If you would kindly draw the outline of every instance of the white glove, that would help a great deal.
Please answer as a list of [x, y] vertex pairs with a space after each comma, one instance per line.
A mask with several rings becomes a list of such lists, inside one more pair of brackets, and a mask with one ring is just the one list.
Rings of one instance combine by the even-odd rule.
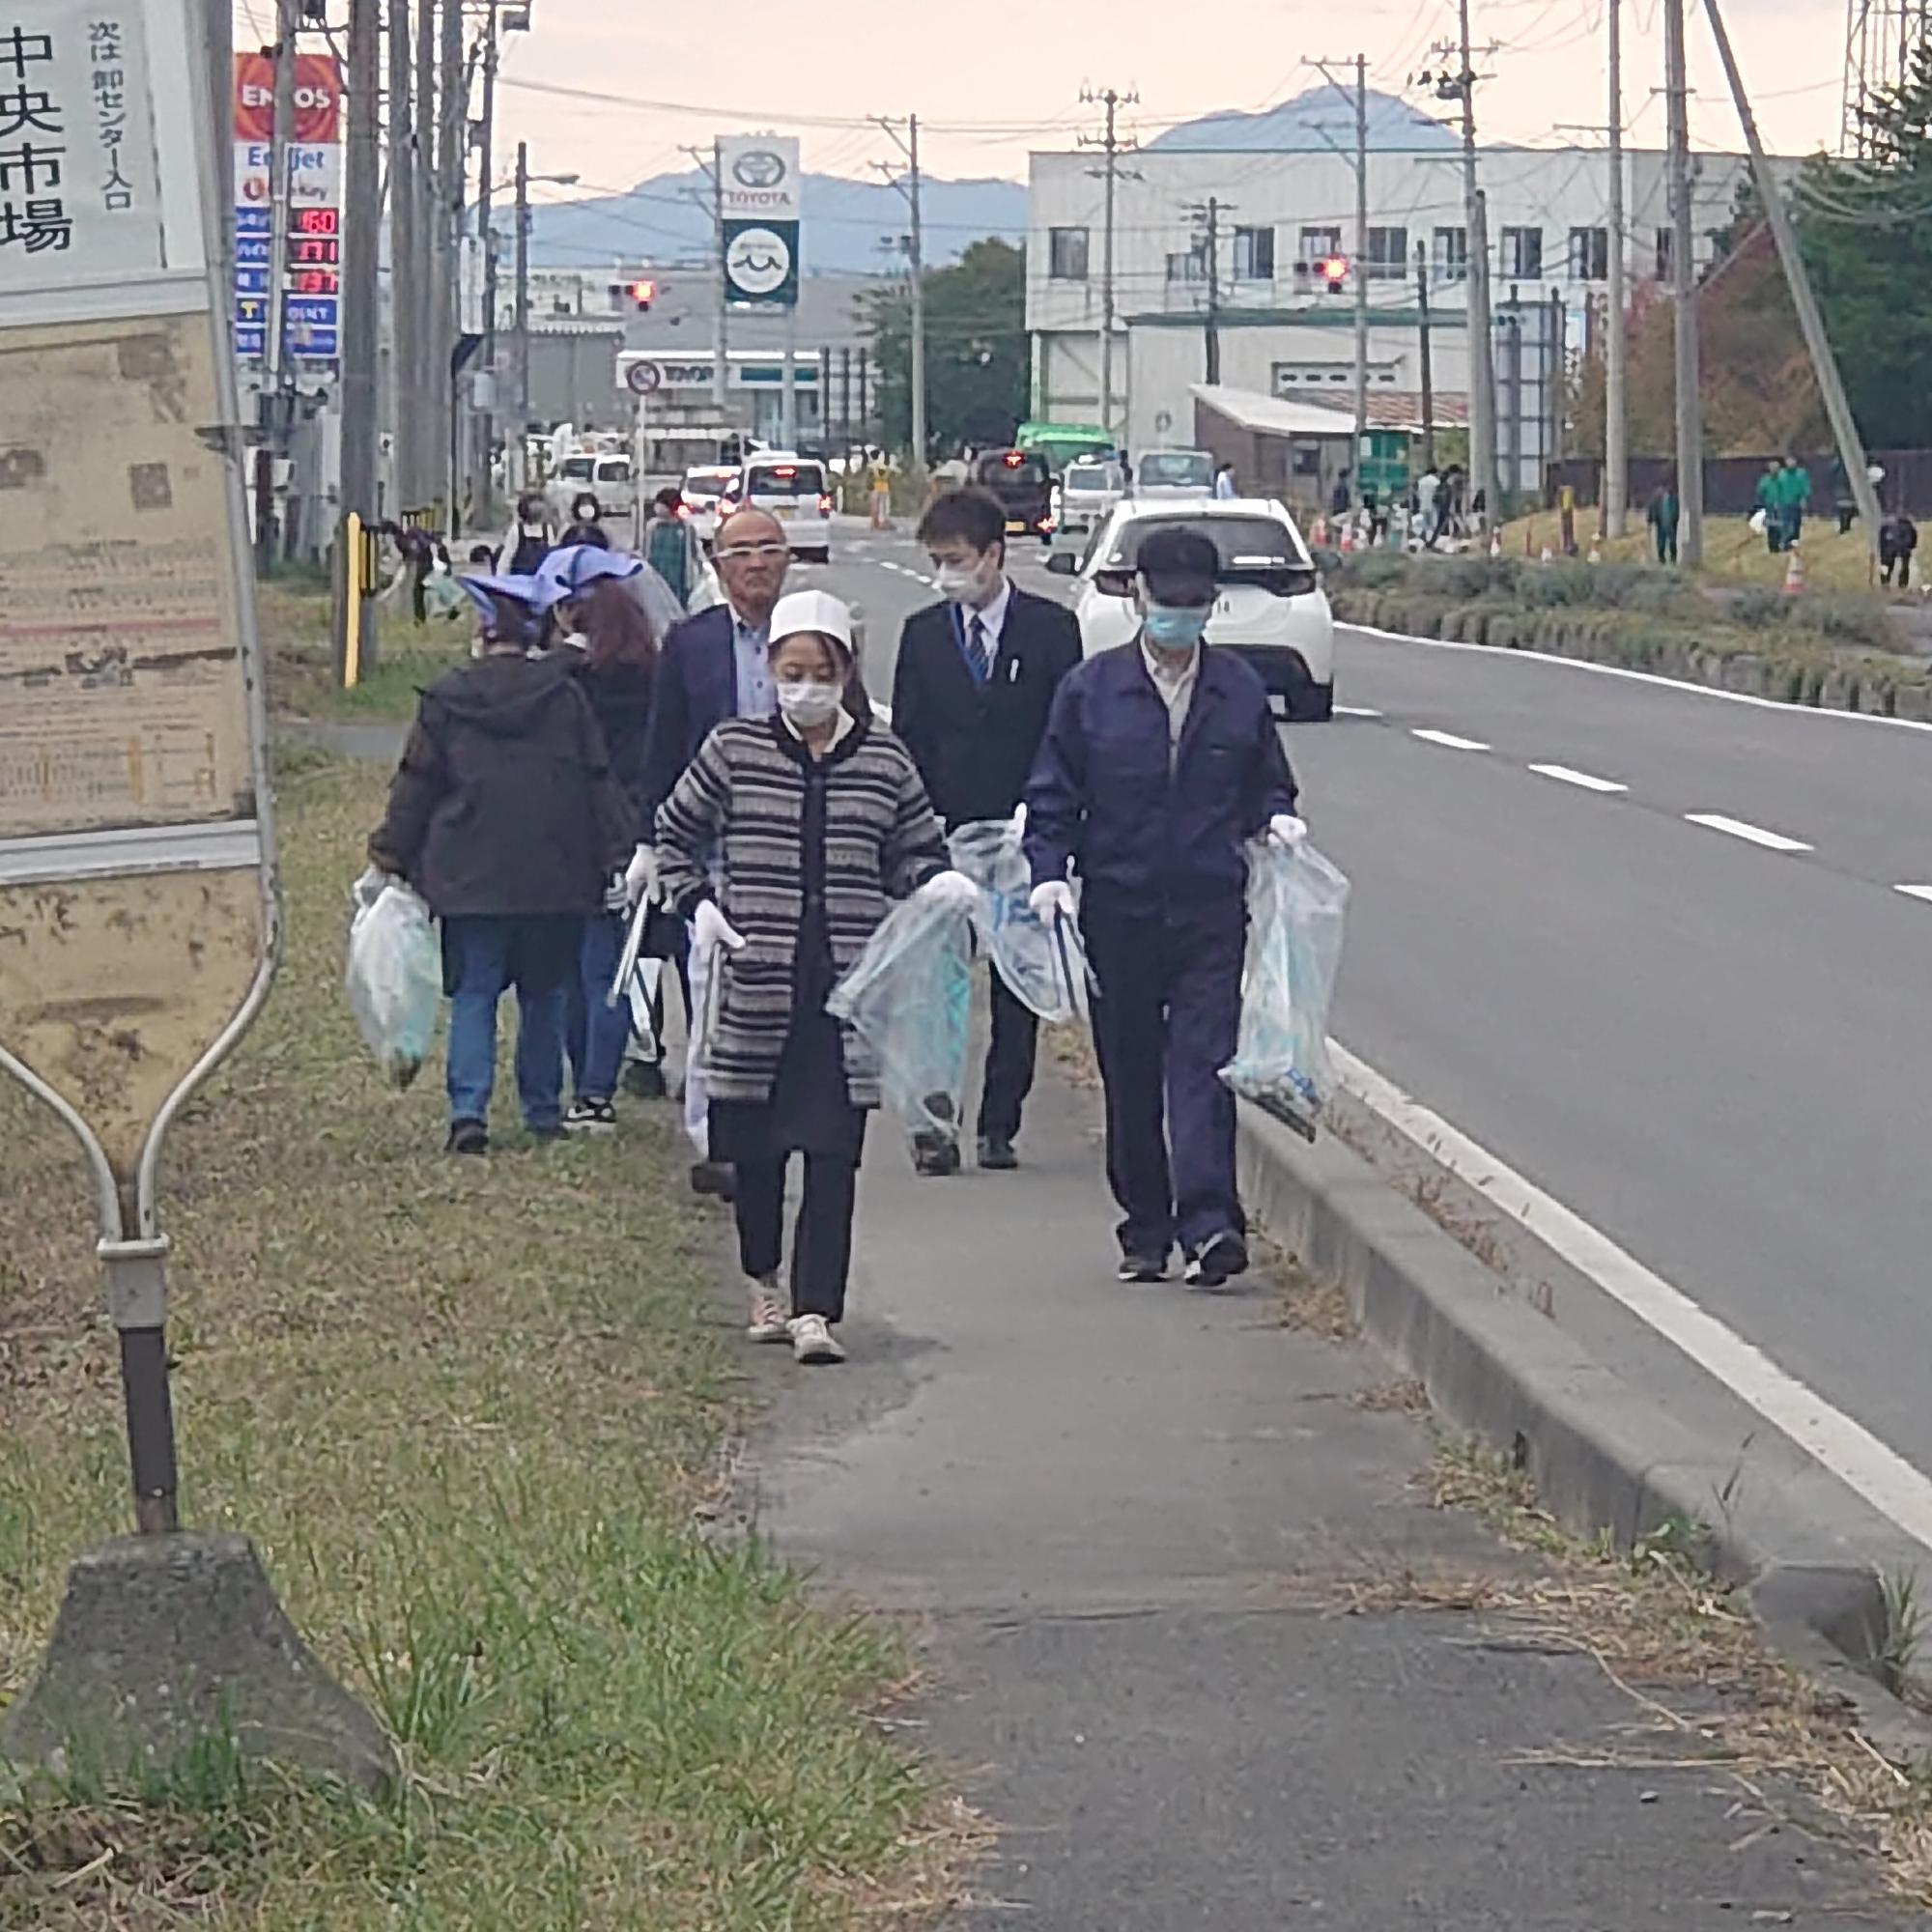
[[1293, 814], [1277, 814], [1269, 820], [1266, 832], [1267, 843], [1278, 848], [1292, 850], [1305, 842], [1309, 830], [1302, 819]]
[[1027, 818], [1027, 810], [1023, 801], [1014, 808], [1011, 822], [1013, 831], [1016, 837], [1024, 837]]
[[607, 886], [605, 896], [605, 909], [608, 914], [622, 915], [631, 910], [634, 903], [625, 877], [616, 874]]
[[646, 897], [654, 896], [657, 889], [658, 869], [653, 849], [648, 844], [639, 844], [624, 873], [623, 883], [629, 906], [634, 907]]
[[1073, 920], [1077, 909], [1072, 885], [1063, 879], [1045, 881], [1034, 888], [1030, 895], [1030, 908], [1036, 918], [1050, 928], [1059, 918]]
[[918, 889], [915, 896], [923, 901], [961, 911], [970, 911], [980, 902], [980, 890], [970, 877], [953, 868], [938, 872]]
[[732, 952], [740, 952], [747, 944], [746, 939], [730, 924], [715, 902], [707, 898], [697, 906], [693, 923], [693, 945], [695, 950], [707, 952], [721, 948]]

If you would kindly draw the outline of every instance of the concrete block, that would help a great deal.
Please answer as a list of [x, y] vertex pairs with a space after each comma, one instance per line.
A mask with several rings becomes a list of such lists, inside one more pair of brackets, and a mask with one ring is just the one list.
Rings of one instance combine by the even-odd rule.
[[389, 1786], [397, 1771], [392, 1747], [377, 1719], [334, 1682], [299, 1636], [276, 1598], [252, 1544], [238, 1535], [182, 1534], [116, 1539], [76, 1559], [48, 1650], [27, 1690], [0, 1716], [0, 1763], [20, 1776], [37, 1770], [94, 1777], [113, 1789], [163, 1773], [207, 1740], [229, 1738], [242, 1753], [377, 1794]]

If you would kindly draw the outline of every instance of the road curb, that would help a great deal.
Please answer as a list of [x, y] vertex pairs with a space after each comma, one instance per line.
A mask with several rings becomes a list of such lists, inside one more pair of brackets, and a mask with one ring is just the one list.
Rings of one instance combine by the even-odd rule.
[[1882, 1748], [1912, 1756], [1932, 1751], [1932, 1729], [1878, 1683], [1870, 1664], [1885, 1620], [1884, 1577], [1910, 1573], [1922, 1554], [1821, 1468], [1750, 1508], [1733, 1504], [1738, 1453], [1694, 1434], [1525, 1300], [1357, 1155], [1328, 1135], [1313, 1147], [1245, 1101], [1240, 1108], [1238, 1153], [1242, 1192], [1253, 1215], [1311, 1276], [1344, 1290], [1366, 1335], [1427, 1389], [1434, 1411], [1453, 1430], [1487, 1441], [1528, 1471], [1546, 1507], [1568, 1528], [1590, 1536], [1607, 1528], [1624, 1548], [1673, 1520], [1699, 1525], [1703, 1558], [1716, 1575], [1744, 1587], [1776, 1645], [1828, 1692], [1854, 1708], [1862, 1731]]

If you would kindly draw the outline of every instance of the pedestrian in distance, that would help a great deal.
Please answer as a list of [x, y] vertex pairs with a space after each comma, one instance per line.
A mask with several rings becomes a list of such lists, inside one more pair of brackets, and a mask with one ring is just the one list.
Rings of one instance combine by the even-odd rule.
[[1674, 480], [1660, 485], [1652, 494], [1647, 512], [1647, 520], [1652, 535], [1656, 557], [1659, 565], [1675, 566], [1678, 560], [1680, 507]]
[[1339, 520], [1347, 518], [1350, 511], [1352, 499], [1351, 469], [1345, 468], [1338, 473], [1330, 494], [1329, 508], [1331, 517]]
[[1096, 987], [1091, 1016], [1104, 1088], [1107, 1177], [1120, 1208], [1121, 1281], [1164, 1281], [1178, 1241], [1189, 1283], [1212, 1289], [1247, 1270], [1246, 1222], [1236, 1186], [1236, 1099], [1219, 1073], [1236, 1056], [1246, 935], [1247, 840], [1263, 837], [1290, 845], [1304, 838], [1292, 773], [1260, 678], [1240, 658], [1206, 643], [1203, 634], [1217, 592], [1218, 555], [1212, 540], [1191, 530], [1154, 530], [1138, 553], [1140, 629], [1133, 640], [1088, 660], [1062, 682], [1027, 796], [1026, 848], [1033, 877], [1032, 910], [1048, 925], [1076, 914], [1069, 870], [1082, 887], [1077, 912]]
[[1883, 522], [1878, 532], [1878, 553], [1882, 582], [1887, 588], [1909, 589], [1918, 538], [1917, 526], [1901, 502]]
[[[1021, 800], [1060, 682], [1082, 659], [1078, 623], [1065, 607], [1013, 585], [1006, 570], [1005, 513], [990, 492], [975, 488], [948, 492], [927, 508], [917, 532], [933, 565], [943, 598], [907, 618], [900, 637], [893, 694], [893, 728], [912, 756], [947, 831], [978, 821], [1010, 818]], [[1037, 1020], [994, 969], [991, 975], [991, 1037], [977, 1127], [979, 1165], [989, 1170], [1010, 1170], [1037, 1058]], [[925, 1176], [951, 1175], [961, 1165], [957, 1140], [926, 1136], [915, 1142], [915, 1163]]]
[[1787, 549], [1802, 541], [1804, 520], [1811, 499], [1812, 486], [1808, 471], [1792, 456], [1786, 455], [1778, 478], [1778, 501], [1781, 511], [1782, 546]]
[[[724, 593], [724, 603], [674, 627], [666, 640], [656, 678], [641, 778], [645, 835], [675, 785], [714, 728], [730, 718], [767, 720], [778, 702], [768, 659], [772, 612], [782, 591], [791, 552], [781, 525], [768, 512], [749, 507], [730, 514], [719, 526], [713, 554]], [[692, 1172], [692, 1184], [698, 1193], [729, 1196], [731, 1174], [710, 1159], [701, 1071], [687, 1052], [684, 1123], [698, 1156]], [[654, 889], [656, 870], [652, 848], [640, 845], [626, 875], [636, 899]], [[690, 998], [694, 1010], [705, 1010], [708, 990], [703, 979], [708, 963], [690, 952]]]
[[1415, 485], [1415, 510], [1419, 523], [1420, 540], [1424, 548], [1433, 548], [1439, 537], [1437, 503], [1442, 492], [1442, 478], [1432, 462], [1425, 467]]
[[[650, 621], [620, 577], [594, 578], [584, 592], [560, 611], [560, 659], [582, 688], [603, 732], [612, 774], [624, 788], [639, 826], [643, 753], [661, 640]], [[614, 1098], [632, 1037], [629, 1000], [608, 1001], [627, 937], [629, 897], [621, 882], [603, 909], [584, 920], [577, 976], [570, 987], [566, 1041], [575, 1095], [562, 1121], [566, 1133], [603, 1133], [615, 1129]], [[663, 1094], [663, 1001], [661, 991], [651, 1016], [658, 1064], [646, 1065], [646, 1093]]]
[[651, 514], [644, 526], [640, 549], [643, 560], [662, 578], [684, 608], [688, 609], [704, 568], [701, 546], [683, 509], [681, 492], [672, 485], [660, 491], [653, 499]]
[[1223, 462], [1216, 469], [1213, 493], [1216, 499], [1227, 500], [1237, 499], [1239, 493], [1236, 478], [1235, 465], [1231, 462]]
[[1837, 519], [1838, 532], [1841, 537], [1850, 533], [1859, 514], [1856, 497], [1850, 482], [1849, 472], [1840, 457], [1833, 459], [1831, 474], [1833, 510]]
[[559, 1136], [568, 986], [578, 968], [584, 919], [601, 911], [637, 836], [635, 811], [610, 768], [607, 746], [588, 700], [562, 663], [530, 654], [538, 633], [538, 589], [531, 579], [486, 577], [462, 580], [479, 613], [479, 655], [423, 692], [382, 823], [369, 841], [372, 863], [408, 880], [440, 921], [445, 990], [452, 1002], [446, 1068], [452, 1153], [481, 1153], [489, 1147], [488, 1116], [495, 1082], [497, 1008], [513, 986], [520, 1004], [515, 1080], [526, 1126], [540, 1141]]
[[1754, 515], [1761, 516], [1768, 551], [1775, 554], [1780, 553], [1784, 544], [1782, 502], [1783, 487], [1779, 464], [1775, 459], [1767, 463], [1764, 472], [1758, 479], [1754, 494]]
[[557, 531], [539, 494], [527, 492], [518, 498], [514, 519], [497, 548], [497, 569], [505, 575], [532, 576], [557, 543]]
[[580, 494], [573, 502], [570, 521], [557, 539], [558, 548], [586, 545], [602, 548], [611, 548], [611, 540], [603, 526], [603, 508], [593, 493], [585, 492]]
[[[837, 1363], [845, 1352], [833, 1331], [844, 1315], [859, 1169], [868, 1112], [879, 1103], [879, 1069], [863, 1038], [825, 1010], [826, 996], [859, 959], [893, 902], [922, 892], [966, 911], [979, 895], [971, 882], [949, 867], [943, 834], [910, 754], [888, 729], [844, 703], [855, 669], [850, 609], [829, 593], [810, 589], [782, 598], [766, 617], [775, 715], [730, 718], [711, 732], [656, 817], [661, 890], [671, 906], [692, 922], [694, 959], [716, 988], [717, 1010], [703, 1046], [712, 1158], [735, 1173], [734, 1216], [750, 1304], [748, 1333], [753, 1342], [790, 1342], [799, 1363]], [[795, 1154], [804, 1157], [803, 1198], [793, 1234], [788, 1299], [780, 1293], [786, 1173]]]

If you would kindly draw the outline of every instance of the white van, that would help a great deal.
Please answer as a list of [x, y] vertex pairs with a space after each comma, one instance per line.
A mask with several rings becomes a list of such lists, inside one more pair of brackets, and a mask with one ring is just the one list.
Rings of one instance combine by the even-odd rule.
[[1202, 450], [1166, 449], [1144, 452], [1136, 465], [1131, 494], [1137, 500], [1189, 500], [1213, 497], [1215, 466], [1213, 455]]
[[634, 466], [629, 455], [580, 449], [562, 459], [549, 480], [545, 494], [550, 512], [561, 523], [568, 522], [575, 499], [586, 493], [596, 497], [605, 527], [631, 525], [637, 506]]
[[819, 461], [781, 451], [760, 450], [747, 458], [737, 480], [727, 490], [720, 506], [720, 519], [733, 509], [752, 506], [769, 512], [784, 526], [793, 555], [824, 564], [830, 561], [833, 505], [825, 466]]

